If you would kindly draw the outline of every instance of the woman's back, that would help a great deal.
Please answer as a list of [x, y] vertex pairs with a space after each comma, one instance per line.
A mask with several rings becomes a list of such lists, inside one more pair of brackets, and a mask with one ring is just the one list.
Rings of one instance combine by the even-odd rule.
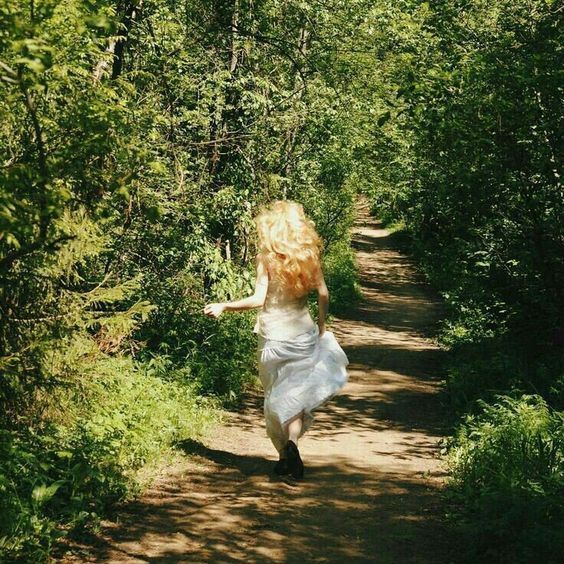
[[266, 339], [281, 340], [286, 340], [314, 329], [316, 325], [310, 314], [308, 306], [308, 294], [295, 297], [286, 286], [275, 277], [269, 277], [267, 295], [262, 309], [258, 314], [255, 331]]

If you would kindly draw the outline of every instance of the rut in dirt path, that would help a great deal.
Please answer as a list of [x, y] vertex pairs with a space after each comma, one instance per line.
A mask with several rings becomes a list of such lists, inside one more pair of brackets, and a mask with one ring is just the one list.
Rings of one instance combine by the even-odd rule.
[[81, 561], [112, 562], [302, 562], [449, 563], [452, 557], [443, 517], [445, 510], [440, 494], [445, 474], [438, 456], [438, 441], [444, 431], [439, 389], [441, 380], [441, 352], [431, 338], [440, 313], [440, 305], [418, 277], [409, 259], [399, 251], [393, 237], [361, 208], [353, 234], [364, 300], [330, 327], [348, 355], [350, 380], [342, 393], [320, 410], [309, 433], [299, 443], [306, 467], [306, 478], [300, 483], [285, 482], [270, 474], [275, 454], [265, 434], [259, 397], [252, 398], [242, 412], [230, 414], [228, 422], [203, 444], [186, 443], [187, 460], [171, 469], [138, 501], [129, 505], [115, 523], [105, 522], [94, 554]]

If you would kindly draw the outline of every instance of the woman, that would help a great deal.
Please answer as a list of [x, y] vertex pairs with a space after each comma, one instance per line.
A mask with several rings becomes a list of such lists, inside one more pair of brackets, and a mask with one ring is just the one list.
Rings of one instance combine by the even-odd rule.
[[[328, 306], [329, 295], [322, 271], [320, 258], [321, 240], [312, 221], [306, 218], [301, 205], [291, 201], [275, 201], [256, 218], [258, 237], [257, 271], [254, 295], [234, 302], [207, 304], [204, 309], [205, 314], [217, 318], [225, 311], [240, 311], [261, 308], [254, 331], [259, 334], [258, 353], [259, 373], [264, 389], [264, 410], [267, 432], [280, 456], [274, 470], [278, 475], [291, 474], [295, 479], [303, 476], [304, 468], [297, 445], [299, 439], [311, 424], [313, 418], [311, 412], [339, 391], [347, 381], [346, 367], [349, 361], [331, 332], [326, 331], [325, 323]], [[313, 320], [308, 309], [308, 294], [313, 290], [317, 290], [319, 310], [317, 326]]]

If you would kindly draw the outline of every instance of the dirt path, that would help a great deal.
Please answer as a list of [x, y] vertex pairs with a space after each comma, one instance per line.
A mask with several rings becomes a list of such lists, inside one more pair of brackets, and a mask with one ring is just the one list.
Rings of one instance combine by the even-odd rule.
[[274, 451], [264, 432], [260, 397], [252, 398], [242, 412], [231, 414], [226, 425], [202, 445], [197, 443], [185, 445], [192, 456], [157, 482], [139, 501], [129, 505], [117, 523], [105, 523], [96, 555], [86, 560], [98, 562], [301, 562], [445, 563], [452, 561], [442, 516], [444, 511], [440, 496], [444, 472], [438, 454], [442, 412], [438, 392], [440, 381], [440, 351], [430, 338], [441, 307], [418, 278], [409, 259], [398, 251], [391, 235], [361, 209], [354, 235], [364, 300], [350, 314], [335, 321], [331, 327], [350, 359], [350, 381], [343, 393], [320, 411], [310, 432], [299, 443], [307, 469], [304, 481], [293, 485], [271, 475]]

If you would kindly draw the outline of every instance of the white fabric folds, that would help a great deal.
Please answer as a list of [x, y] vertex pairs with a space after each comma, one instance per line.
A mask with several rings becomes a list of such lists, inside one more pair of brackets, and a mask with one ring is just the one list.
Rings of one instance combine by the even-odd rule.
[[264, 409], [267, 434], [279, 452], [289, 439], [283, 426], [295, 416], [304, 411], [304, 422], [302, 434], [309, 428], [313, 420], [312, 411], [324, 403], [338, 392], [346, 384], [348, 377], [346, 367], [349, 363], [348, 358], [332, 333], [327, 331], [320, 338], [317, 326], [311, 330], [286, 341], [279, 341], [259, 336], [258, 356], [259, 366], [259, 375], [264, 388]]

